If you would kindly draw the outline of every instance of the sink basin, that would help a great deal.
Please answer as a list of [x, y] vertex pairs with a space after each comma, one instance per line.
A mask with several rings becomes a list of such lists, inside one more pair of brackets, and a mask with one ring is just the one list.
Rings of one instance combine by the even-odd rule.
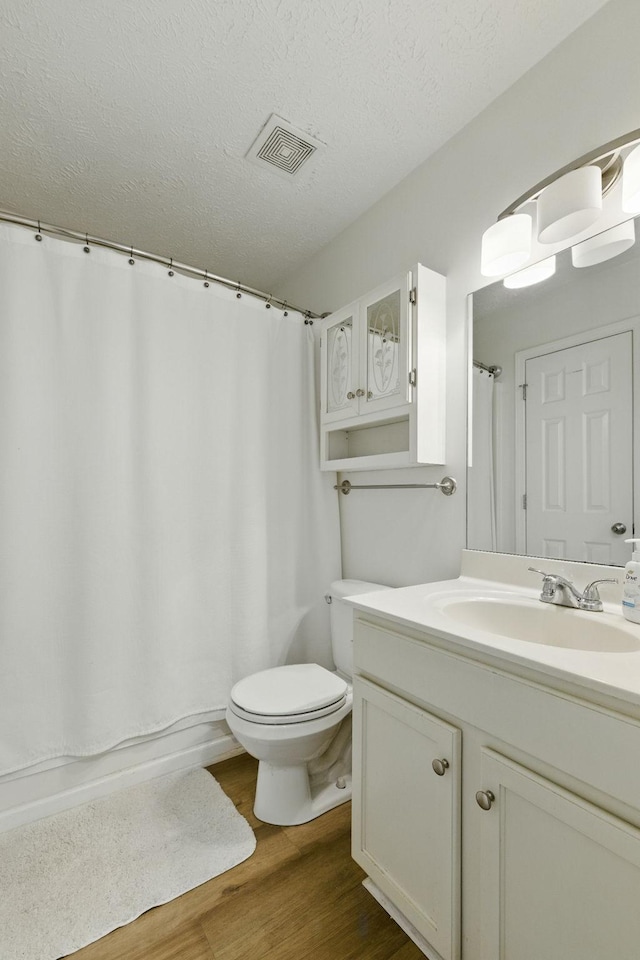
[[640, 650], [640, 631], [636, 632], [606, 613], [592, 613], [524, 598], [511, 597], [455, 596], [442, 598], [435, 603], [443, 614], [459, 625], [522, 641], [559, 648], [608, 653], [626, 653]]

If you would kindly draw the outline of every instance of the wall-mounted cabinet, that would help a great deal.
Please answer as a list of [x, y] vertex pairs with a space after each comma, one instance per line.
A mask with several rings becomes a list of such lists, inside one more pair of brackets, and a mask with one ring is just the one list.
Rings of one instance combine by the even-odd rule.
[[418, 264], [409, 272], [377, 288], [348, 306], [335, 312], [324, 321], [321, 333], [321, 466], [323, 470], [376, 469], [424, 464], [443, 464], [445, 460], [445, 278]]

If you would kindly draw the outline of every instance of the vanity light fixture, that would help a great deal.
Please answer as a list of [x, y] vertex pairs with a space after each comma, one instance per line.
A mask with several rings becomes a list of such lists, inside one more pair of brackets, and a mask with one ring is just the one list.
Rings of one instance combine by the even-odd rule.
[[503, 284], [506, 288], [513, 289], [523, 288], [544, 281], [553, 275], [556, 270], [556, 256], [554, 255], [531, 266], [505, 277]]
[[532, 218], [527, 214], [515, 214], [497, 222], [486, 231], [482, 238], [481, 270], [484, 276], [500, 276], [518, 269], [529, 259], [531, 252], [531, 236]]
[[543, 190], [537, 202], [538, 220], [538, 240], [542, 243], [555, 243], [567, 240], [588, 228], [598, 219], [602, 211], [602, 171], [598, 165], [588, 165], [577, 170], [573, 170], [556, 180]]
[[634, 213], [640, 213], [640, 145], [637, 145], [632, 151], [625, 160], [623, 176], [622, 201], [622, 208], [624, 212]]
[[635, 228], [633, 219], [613, 227], [572, 247], [571, 254], [573, 266], [579, 268], [587, 267], [604, 262], [620, 254], [635, 244]]
[[[540, 243], [558, 243], [566, 241], [582, 233], [596, 222], [601, 214], [603, 199], [622, 176], [623, 209], [627, 212], [640, 212], [640, 128], [603, 145], [573, 161], [533, 187], [515, 201], [500, 214], [496, 223], [485, 231], [482, 242], [481, 273], [485, 276], [495, 277], [517, 270], [526, 263], [531, 254], [533, 218], [523, 210], [536, 206], [537, 238]], [[528, 223], [528, 238], [524, 233]]]

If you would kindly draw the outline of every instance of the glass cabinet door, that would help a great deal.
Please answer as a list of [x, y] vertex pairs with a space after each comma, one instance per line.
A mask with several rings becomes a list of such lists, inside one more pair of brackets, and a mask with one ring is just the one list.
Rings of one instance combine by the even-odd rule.
[[408, 278], [404, 275], [398, 279], [373, 292], [362, 305], [363, 314], [364, 340], [362, 346], [366, 379], [361, 406], [361, 413], [404, 404], [410, 399], [408, 377], [409, 370], [408, 357]]
[[343, 419], [357, 414], [359, 395], [356, 395], [358, 374], [358, 349], [357, 326], [358, 312], [356, 304], [335, 313], [331, 323], [324, 332], [326, 339], [323, 356], [322, 398], [324, 421]]

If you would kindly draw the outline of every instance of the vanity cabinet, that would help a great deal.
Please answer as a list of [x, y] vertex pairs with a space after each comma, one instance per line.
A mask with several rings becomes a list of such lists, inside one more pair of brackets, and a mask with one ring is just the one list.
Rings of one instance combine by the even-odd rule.
[[640, 718], [546, 685], [541, 677], [515, 675], [495, 661], [485, 662], [426, 633], [357, 613], [354, 644], [354, 718], [353, 856], [367, 873], [381, 902], [389, 901], [392, 913], [432, 960], [598, 960], [637, 960], [640, 932]]
[[397, 277], [325, 319], [321, 329], [321, 467], [325, 470], [350, 470], [405, 466], [422, 463], [444, 464], [445, 312], [445, 278], [419, 264], [411, 270]]

